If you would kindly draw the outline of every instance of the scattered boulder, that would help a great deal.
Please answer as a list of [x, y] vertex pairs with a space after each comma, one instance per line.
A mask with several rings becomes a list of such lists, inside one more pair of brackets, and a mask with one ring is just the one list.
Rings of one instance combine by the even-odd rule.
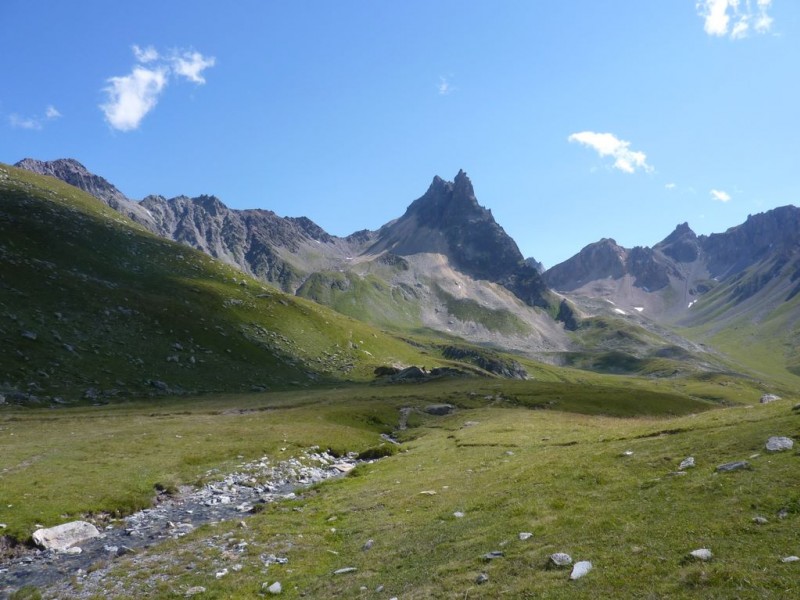
[[35, 544], [46, 550], [64, 551], [73, 546], [83, 541], [97, 537], [101, 534], [96, 527], [90, 523], [83, 521], [75, 521], [66, 523], [50, 528], [45, 528], [36, 530], [32, 536]]
[[746, 461], [737, 461], [723, 464], [716, 467], [715, 471], [719, 473], [736, 471], [739, 470], [751, 469], [750, 464]]
[[550, 567], [562, 568], [571, 565], [573, 561], [571, 556], [565, 553], [555, 553], [550, 555], [548, 563]]
[[476, 584], [480, 585], [488, 582], [489, 578], [487, 574], [485, 573], [480, 573], [477, 577], [475, 581]]
[[768, 523], [768, 521], [765, 517], [761, 516], [757, 516], [752, 519], [752, 522], [758, 525], [763, 525]]
[[426, 413], [437, 416], [444, 416], [449, 414], [453, 412], [454, 406], [450, 404], [432, 404], [425, 407], [424, 410]]
[[689, 555], [693, 559], [701, 561], [709, 561], [712, 559], [713, 555], [710, 549], [703, 548], [697, 549], [690, 552]]
[[206, 593], [206, 588], [202, 586], [195, 586], [190, 588], [183, 594], [187, 597], [191, 597], [196, 595]]
[[400, 368], [392, 366], [377, 366], [374, 371], [375, 376], [380, 377], [397, 375], [401, 370]]
[[465, 513], [460, 511], [457, 511], [453, 513], [453, 516], [456, 518], [463, 518], [465, 515]]
[[795, 412], [796, 412], [800, 411], [800, 403], [796, 403], [792, 408], [792, 411]]
[[340, 575], [345, 574], [352, 573], [357, 571], [357, 568], [353, 567], [344, 567], [346, 568], [341, 568], [334, 571], [333, 574], [336, 575]]
[[694, 468], [695, 466], [695, 461], [694, 457], [687, 457], [680, 463], [678, 468], [682, 471], [683, 470], [690, 468]]
[[793, 556], [788, 556], [781, 559], [782, 564], [783, 563], [789, 563], [796, 562], [800, 561], [800, 557], [792, 555]]
[[527, 532], [520, 532], [518, 535], [520, 541], [525, 541], [529, 539], [533, 536], [533, 533]]
[[777, 452], [789, 450], [793, 449], [793, 440], [787, 437], [775, 436], [771, 436], [766, 443], [766, 450], [770, 452]]
[[264, 583], [262, 586], [262, 590], [267, 592], [270, 594], [277, 595], [282, 593], [282, 587], [281, 582], [277, 581], [271, 584]]
[[779, 400], [781, 400], [781, 397], [777, 395], [773, 394], [764, 394], [760, 399], [760, 404], [765, 404], [773, 402]]
[[369, 539], [363, 544], [362, 549], [363, 551], [367, 551], [371, 549], [372, 548], [374, 544], [374, 540], [373, 539]]
[[593, 566], [590, 561], [578, 561], [574, 566], [570, 575], [570, 580], [576, 580], [584, 576], [592, 570]]
[[36, 332], [30, 331], [23, 331], [21, 335], [24, 338], [32, 341], [36, 341], [38, 336]]
[[504, 553], [501, 551], [491, 551], [491, 552], [484, 554], [482, 557], [484, 561], [491, 561], [495, 559], [504, 557]]

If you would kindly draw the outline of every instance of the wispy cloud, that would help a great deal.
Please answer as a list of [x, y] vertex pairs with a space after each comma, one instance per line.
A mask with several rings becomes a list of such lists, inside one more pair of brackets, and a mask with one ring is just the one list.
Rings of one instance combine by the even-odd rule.
[[633, 173], [637, 170], [642, 170], [648, 172], [652, 171], [653, 167], [647, 163], [646, 156], [643, 152], [630, 150], [630, 142], [619, 139], [613, 133], [599, 133], [587, 131], [571, 134], [567, 140], [571, 142], [577, 142], [596, 151], [602, 157], [611, 156], [614, 160], [613, 168], [628, 173]]
[[204, 84], [205, 80], [202, 76], [202, 72], [207, 68], [215, 66], [215, 57], [204, 57], [198, 52], [184, 52], [181, 54], [175, 54], [171, 60], [173, 69], [175, 73], [195, 83]]
[[452, 93], [455, 89], [452, 84], [449, 77], [440, 76], [440, 80], [437, 86], [437, 90], [439, 95], [448, 95]]
[[697, 14], [704, 19], [704, 30], [709, 35], [717, 37], [723, 37], [727, 36], [735, 40], [747, 38], [753, 30], [760, 35], [770, 31], [774, 20], [769, 14], [771, 8], [772, 0], [697, 0], [696, 5]]
[[129, 131], [137, 129], [146, 115], [155, 108], [161, 95], [173, 76], [181, 77], [197, 84], [205, 84], [202, 72], [215, 64], [215, 57], [204, 57], [201, 53], [194, 51], [173, 51], [167, 58], [163, 58], [159, 52], [151, 46], [144, 48], [134, 45], [132, 50], [138, 64], [134, 66], [128, 75], [112, 77], [107, 80], [109, 85], [103, 89], [107, 96], [106, 102], [100, 105], [106, 120], [112, 128], [121, 131]]
[[42, 130], [45, 122], [53, 120], [62, 117], [61, 113], [52, 105], [48, 105], [45, 110], [43, 115], [38, 115], [27, 117], [14, 113], [9, 115], [8, 120], [10, 126], [15, 129]]
[[731, 200], [731, 196], [724, 191], [720, 190], [713, 189], [709, 191], [711, 196], [714, 200], [725, 203]]
[[142, 48], [137, 45], [133, 45], [132, 50], [136, 59], [140, 63], [145, 64], [159, 59], [160, 56], [156, 49], [152, 46]]
[[677, 186], [675, 183], [671, 182], [665, 185], [665, 189], [670, 190], [674, 190]]

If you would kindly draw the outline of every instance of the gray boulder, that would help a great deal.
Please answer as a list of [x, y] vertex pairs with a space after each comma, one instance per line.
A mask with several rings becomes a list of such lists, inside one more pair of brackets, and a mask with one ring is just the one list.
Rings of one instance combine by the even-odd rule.
[[736, 461], [732, 462], [723, 464], [716, 467], [716, 472], [722, 473], [725, 472], [729, 472], [746, 469], [750, 469], [750, 464], [746, 461]]
[[771, 436], [766, 443], [766, 450], [770, 452], [777, 452], [789, 450], [793, 449], [793, 440], [787, 437], [775, 436]]
[[568, 566], [572, 564], [572, 560], [571, 556], [565, 553], [555, 553], [550, 555], [549, 560], [549, 565], [552, 567], [564, 567]]
[[594, 567], [590, 561], [578, 561], [574, 566], [570, 575], [570, 580], [575, 580], [580, 578], [586, 575]]
[[682, 461], [679, 465], [678, 469], [682, 471], [686, 469], [695, 467], [695, 461], [694, 457], [688, 457]]
[[781, 400], [781, 397], [774, 394], [764, 394], [760, 399], [760, 404], [765, 404], [773, 402], [779, 400]]
[[425, 407], [424, 411], [429, 414], [438, 416], [442, 416], [450, 414], [453, 410], [454, 406], [450, 404], [433, 404]]
[[93, 524], [83, 521], [75, 521], [66, 523], [53, 527], [40, 529], [34, 532], [32, 537], [35, 544], [46, 550], [64, 551], [73, 546], [85, 540], [97, 537], [101, 534]]

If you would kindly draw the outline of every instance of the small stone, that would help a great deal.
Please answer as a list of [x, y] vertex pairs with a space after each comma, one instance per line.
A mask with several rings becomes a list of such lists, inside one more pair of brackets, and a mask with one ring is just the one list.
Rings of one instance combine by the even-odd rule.
[[82, 553], [82, 549], [80, 547], [74, 546], [72, 547], [71, 547], [61, 551], [63, 554], [72, 555], [77, 555]]
[[800, 561], [800, 557], [792, 555], [793, 556], [788, 556], [781, 559], [782, 564], [783, 563], [789, 563], [796, 562]]
[[454, 406], [450, 404], [432, 404], [425, 407], [424, 410], [426, 413], [437, 416], [442, 416], [450, 414], [453, 410]]
[[23, 338], [33, 341], [36, 341], [38, 336], [36, 332], [30, 331], [25, 331], [21, 334]]
[[774, 394], [764, 394], [760, 399], [760, 404], [765, 404], [773, 402], [779, 400], [781, 400], [781, 397]]
[[373, 546], [374, 544], [374, 540], [372, 539], [368, 539], [364, 544], [362, 547], [362, 550], [366, 551], [370, 550]]
[[768, 521], [765, 517], [761, 516], [757, 516], [752, 519], [752, 522], [758, 525], [763, 525], [768, 523]]
[[116, 555], [119, 551], [119, 547], [114, 545], [104, 545], [104, 550], [109, 553], [114, 554]]
[[551, 566], [560, 567], [564, 567], [568, 566], [572, 564], [572, 560], [571, 556], [565, 553], [555, 553], [550, 555], [549, 560]]
[[750, 464], [746, 461], [736, 461], [732, 462], [723, 464], [716, 467], [716, 472], [729, 472], [746, 469], [750, 469]]
[[281, 594], [282, 590], [281, 582], [277, 581], [271, 584], [265, 583], [262, 586], [262, 590], [263, 590], [271, 594], [276, 595]]
[[695, 467], [695, 461], [694, 457], [687, 457], [680, 463], [678, 469], [682, 470]]
[[503, 557], [504, 553], [501, 551], [492, 551], [482, 556], [483, 560], [488, 561], [494, 560], [494, 559]]
[[385, 587], [381, 584], [382, 585], [378, 585], [375, 590], [376, 593], [380, 593], [384, 591]]
[[708, 561], [712, 559], [713, 555], [710, 549], [703, 548], [691, 551], [690, 554], [691, 557], [697, 560], [704, 561]]
[[206, 592], [206, 588], [202, 586], [196, 586], [189, 588], [185, 593], [185, 597], [190, 597], [196, 595], [201, 594]]
[[353, 567], [344, 567], [346, 568], [341, 568], [333, 572], [334, 575], [340, 575], [345, 574], [352, 573], [357, 571], [357, 568]]
[[800, 411], [800, 403], [798, 403], [794, 405], [791, 410], [794, 412], [796, 412]]
[[420, 495], [432, 496], [437, 494], [437, 492], [432, 490], [425, 490], [420, 492]]
[[484, 584], [485, 583], [489, 581], [488, 575], [485, 573], [480, 573], [477, 577], [475, 581], [478, 585]]
[[457, 511], [453, 513], [453, 516], [456, 518], [463, 518], [465, 515], [466, 514], [460, 511]]
[[789, 450], [793, 449], [793, 440], [787, 437], [773, 436], [768, 439], [766, 443], [766, 450], [770, 452], [777, 452]]
[[628, 457], [633, 456], [634, 452], [631, 450], [627, 450], [622, 453], [622, 456]]
[[534, 535], [530, 532], [520, 532], [518, 535], [520, 541], [525, 541], [531, 538]]
[[216, 579], [220, 579], [226, 576], [229, 572], [227, 568], [223, 568], [222, 570], [215, 573], [215, 577]]
[[592, 570], [593, 566], [590, 561], [578, 561], [574, 566], [570, 575], [570, 580], [576, 580], [584, 576]]

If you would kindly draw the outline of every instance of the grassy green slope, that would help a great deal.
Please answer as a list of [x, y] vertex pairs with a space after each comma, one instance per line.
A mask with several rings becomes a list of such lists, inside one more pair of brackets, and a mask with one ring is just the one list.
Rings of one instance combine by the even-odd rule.
[[[800, 468], [793, 452], [767, 456], [762, 449], [768, 435], [800, 436], [800, 423], [788, 400], [767, 405], [709, 410], [710, 404], [614, 379], [617, 384], [484, 381], [380, 388], [363, 386], [335, 391], [303, 391], [179, 401], [167, 411], [149, 403], [43, 412], [18, 409], [1, 414], [0, 437], [5, 468], [0, 477], [0, 500], [9, 531], [23, 538], [37, 521], [51, 524], [86, 512], [142, 505], [155, 482], [193, 481], [213, 465], [228, 468], [266, 453], [280, 460], [312, 444], [358, 451], [380, 442], [378, 435], [397, 425], [398, 409], [444, 400], [459, 407], [454, 415], [440, 418], [412, 411], [400, 454], [360, 468], [344, 480], [323, 484], [294, 501], [273, 505], [241, 527], [234, 523], [203, 527], [186, 537], [120, 561], [105, 581], [124, 580], [129, 597], [181, 598], [190, 586], [203, 585], [208, 598], [250, 598], [260, 593], [262, 582], [281, 580], [286, 598], [359, 597], [383, 584], [386, 597], [417, 598], [659, 598], [780, 598], [796, 583], [796, 566], [781, 564], [779, 558], [796, 553], [800, 498], [792, 485]], [[595, 569], [581, 581], [569, 582], [567, 572], [545, 569], [547, 555], [566, 551], [576, 560], [592, 560]], [[748, 458], [752, 470], [714, 475], [716, 464]], [[716, 557], [707, 565], [684, 561], [689, 550], [709, 547]], [[289, 563], [264, 570], [261, 554], [287, 555]], [[683, 476], [670, 475], [685, 456], [694, 456], [698, 465]], [[243, 568], [217, 580], [214, 572], [237, 563]], [[505, 556], [486, 563], [480, 556], [498, 549]], [[333, 570], [352, 565], [356, 573], [333, 577]], [[481, 571], [490, 577], [485, 585], [474, 583]], [[769, 519], [765, 526], [751, 522], [757, 514]], [[241, 540], [249, 543], [243, 554], [233, 550]], [[530, 540], [519, 541], [519, 532], [534, 533]], [[371, 551], [361, 550], [367, 539], [375, 540]], [[34, 481], [38, 493], [25, 495]]]
[[397, 362], [435, 366], [436, 360], [407, 343], [313, 303], [278, 293], [197, 251], [154, 237], [90, 196], [62, 182], [5, 166], [0, 168], [0, 390], [10, 400], [51, 398], [101, 400], [150, 393], [217, 390], [248, 390], [255, 386], [273, 387], [314, 381], [370, 378], [375, 365]]

